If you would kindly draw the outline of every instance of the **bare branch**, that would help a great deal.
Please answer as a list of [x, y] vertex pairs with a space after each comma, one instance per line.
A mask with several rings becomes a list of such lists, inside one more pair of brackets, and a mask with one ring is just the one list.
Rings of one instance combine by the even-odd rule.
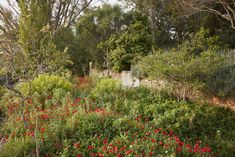
[[230, 22], [230, 27], [235, 30], [235, 25], [234, 27], [235, 19], [235, 2], [234, 0], [230, 0], [230, 2], [229, 2], [226, 0], [176, 0], [176, 2], [175, 4], [179, 6], [185, 15], [189, 16], [194, 14], [198, 12], [208, 12], [218, 16]]

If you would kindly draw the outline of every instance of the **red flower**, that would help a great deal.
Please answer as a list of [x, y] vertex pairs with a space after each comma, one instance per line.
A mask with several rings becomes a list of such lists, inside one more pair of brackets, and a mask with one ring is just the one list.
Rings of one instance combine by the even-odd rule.
[[51, 98], [53, 97], [49, 95], [47, 98], [47, 100], [53, 99]]
[[99, 157], [104, 157], [104, 155], [100, 154], [99, 153]]
[[82, 157], [82, 155], [81, 154], [77, 154], [77, 157]]
[[90, 144], [87, 148], [88, 150], [92, 150], [93, 148], [92, 144], [91, 146]]
[[79, 110], [73, 110], [72, 112], [73, 114], [77, 112]]
[[60, 143], [56, 143], [55, 146], [58, 150], [59, 149], [62, 147], [62, 144]]
[[197, 143], [194, 147], [194, 149], [198, 149], [199, 147], [199, 145]]
[[162, 143], [160, 140], [159, 145], [163, 145], [163, 141]]
[[41, 128], [40, 131], [42, 133], [43, 133], [47, 130], [45, 128]]
[[115, 153], [118, 152], [118, 147], [115, 147], [113, 148]]
[[207, 152], [211, 152], [212, 151], [211, 148], [207, 148]]
[[179, 137], [175, 136], [174, 137], [175, 140], [178, 144], [180, 141]]
[[32, 99], [30, 98], [28, 98], [27, 101], [29, 104], [32, 104]]
[[127, 150], [126, 153], [126, 155], [130, 154], [134, 151], [132, 150]]
[[168, 132], [164, 131], [162, 133], [164, 136], [168, 134], [166, 133]]
[[116, 157], [122, 157], [122, 155], [121, 154], [117, 154]]
[[74, 102], [75, 103], [77, 103], [83, 99], [81, 98], [76, 98]]
[[211, 149], [206, 147], [205, 146], [202, 150], [201, 149], [202, 153], [211, 152]]
[[198, 149], [194, 149], [194, 153], [197, 153], [201, 150]]
[[74, 147], [78, 149], [80, 148], [80, 145], [77, 143], [76, 144], [75, 142]]
[[109, 148], [108, 153], [113, 153], [113, 151], [114, 150], [110, 149]]
[[154, 143], [157, 141], [155, 139], [151, 139], [151, 142]]
[[44, 114], [40, 115], [40, 118], [46, 120], [50, 118], [48, 114]]
[[124, 146], [120, 148], [120, 152], [121, 151], [125, 150], [126, 146]]
[[181, 148], [184, 144], [183, 142], [179, 142], [178, 144]]
[[186, 148], [191, 148], [191, 146], [192, 145], [188, 144], [187, 143]]
[[154, 132], [157, 134], [159, 131], [159, 129], [156, 129]]
[[35, 132], [31, 131], [27, 133], [28, 136], [33, 137], [34, 137], [34, 133]]
[[103, 151], [106, 151], [107, 149], [106, 145], [105, 147], [104, 145], [102, 148]]
[[178, 147], [177, 150], [179, 152], [183, 149], [180, 147]]
[[108, 140], [106, 139], [105, 140], [104, 138], [103, 143], [105, 146], [108, 142]]

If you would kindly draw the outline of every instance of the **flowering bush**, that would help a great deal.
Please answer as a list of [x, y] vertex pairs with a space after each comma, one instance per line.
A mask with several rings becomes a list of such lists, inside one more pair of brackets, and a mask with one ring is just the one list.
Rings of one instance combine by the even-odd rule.
[[[61, 97], [61, 105], [47, 105], [44, 109], [40, 108], [40, 101], [35, 97], [26, 101], [24, 108], [25, 114], [24, 118], [27, 122], [27, 127], [25, 127], [24, 122], [20, 116], [17, 101], [9, 102], [5, 112], [7, 120], [3, 125], [0, 135], [4, 142], [1, 152], [5, 156], [12, 156], [12, 152], [20, 157], [25, 156], [36, 156], [36, 148], [38, 148], [40, 156], [51, 157], [51, 156], [100, 157], [122, 157], [126, 156], [135, 157], [153, 157], [157, 156], [182, 157], [201, 157], [218, 156], [222, 155], [227, 156], [233, 153], [234, 143], [232, 140], [234, 136], [234, 113], [224, 109], [206, 106], [199, 106], [193, 103], [177, 102], [173, 100], [165, 99], [155, 95], [149, 90], [142, 88], [122, 90], [122, 92], [112, 93], [114, 99], [108, 101], [107, 99], [102, 101], [98, 99], [94, 100], [87, 97], [80, 97], [76, 98], [66, 97]], [[54, 98], [50, 98], [49, 101]]]

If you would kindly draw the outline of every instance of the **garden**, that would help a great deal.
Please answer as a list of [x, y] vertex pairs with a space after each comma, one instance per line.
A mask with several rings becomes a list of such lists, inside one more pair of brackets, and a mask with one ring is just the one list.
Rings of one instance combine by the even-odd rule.
[[[120, 82], [109, 78], [99, 79], [87, 79], [90, 84], [81, 89], [75, 88], [68, 78], [48, 75], [41, 75], [32, 82], [32, 97], [28, 97], [24, 103], [24, 109], [21, 110], [19, 99], [7, 92], [2, 98], [1, 104], [5, 107], [1, 109], [1, 114], [4, 115], [5, 119], [1, 126], [2, 147], [0, 156], [5, 157], [16, 156], [20, 157], [27, 156], [36, 156], [37, 153], [44, 157], [59, 156], [83, 157], [90, 156], [98, 157], [111, 156], [115, 157], [130, 156], [142, 157], [145, 156], [199, 157], [226, 156], [233, 156], [235, 147], [234, 143], [235, 117], [233, 112], [228, 109], [209, 105], [199, 105], [192, 102], [180, 101], [158, 95], [155, 91], [145, 87], [129, 88], [122, 87]], [[25, 93], [29, 89], [27, 84], [22, 84], [18, 87]]]
[[[147, 0], [0, 0], [0, 157], [235, 157], [235, 25], [235, 0], [212, 0], [208, 1], [182, 0], [169, 0], [165, 1]], [[124, 80], [131, 80], [127, 87]]]

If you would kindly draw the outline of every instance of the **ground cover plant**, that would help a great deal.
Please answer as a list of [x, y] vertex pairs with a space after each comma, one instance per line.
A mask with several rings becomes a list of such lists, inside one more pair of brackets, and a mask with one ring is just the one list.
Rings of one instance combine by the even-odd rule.
[[[84, 97], [75, 97], [70, 93], [61, 97], [59, 102], [58, 98], [48, 95], [42, 105], [40, 100], [36, 96], [28, 98], [25, 104], [24, 111], [24, 120], [20, 117], [19, 106], [16, 99], [9, 99], [8, 95], [2, 98], [1, 109], [5, 116], [5, 121], [1, 126], [1, 157], [16, 156], [36, 156], [38, 152], [40, 156], [98, 156], [113, 156], [117, 157], [126, 156], [159, 156], [182, 156], [186, 157], [233, 156], [234, 152], [234, 126], [235, 117], [233, 113], [224, 108], [212, 107], [208, 105], [199, 105], [183, 101], [179, 102], [156, 95], [154, 91], [142, 87], [131, 89], [120, 88], [117, 81], [109, 79], [99, 81], [91, 88], [90, 93], [86, 91], [86, 95], [80, 91], [77, 96], [81, 95]], [[108, 91], [100, 87], [109, 84]], [[98, 93], [103, 97], [100, 97], [94, 93]], [[24, 125], [24, 121], [27, 121], [27, 126]]]
[[[189, 1], [175, 0], [168, 1], [144, 0], [27, 0], [0, 0], [0, 7], [0, 157], [87, 157], [91, 156], [102, 157], [120, 157], [124, 156], [135, 157], [230, 157], [235, 156], [235, 114], [228, 109], [207, 104], [198, 104], [192, 101], [203, 103], [212, 101], [217, 105], [227, 105], [234, 110], [235, 78], [235, 35], [234, 31], [235, 13], [235, 0], [215, 0], [205, 1], [197, 4]], [[108, 78], [100, 78], [96, 76], [107, 76], [121, 79], [119, 74], [113, 72], [121, 72], [125, 70], [132, 71], [132, 75], [141, 80], [148, 79], [150, 83], [158, 81], [163, 90], [148, 89], [144, 87], [130, 88], [123, 87], [119, 81]], [[95, 76], [88, 79], [83, 76]], [[119, 4], [114, 5], [114, 1], [118, 1]]]

